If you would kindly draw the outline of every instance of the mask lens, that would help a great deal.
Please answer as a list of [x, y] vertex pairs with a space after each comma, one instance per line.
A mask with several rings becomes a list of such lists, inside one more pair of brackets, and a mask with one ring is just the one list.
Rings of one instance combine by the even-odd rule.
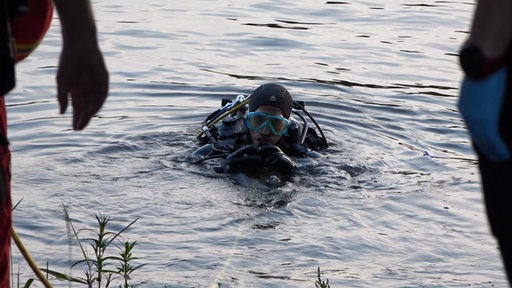
[[249, 125], [252, 130], [259, 130], [263, 128], [267, 119], [267, 118], [262, 115], [258, 114], [251, 114], [251, 112], [248, 116]]
[[271, 127], [274, 133], [274, 134], [279, 135], [285, 132], [287, 128], [288, 122], [282, 121], [287, 119], [281, 118], [283, 119], [273, 118], [272, 118], [268, 120], [271, 124]]
[[266, 126], [268, 126], [272, 132], [274, 134], [278, 136], [282, 135], [287, 132], [289, 125], [288, 120], [280, 116], [272, 115], [267, 114], [259, 112], [250, 112], [247, 116], [246, 122], [249, 129], [256, 131], [260, 130]]

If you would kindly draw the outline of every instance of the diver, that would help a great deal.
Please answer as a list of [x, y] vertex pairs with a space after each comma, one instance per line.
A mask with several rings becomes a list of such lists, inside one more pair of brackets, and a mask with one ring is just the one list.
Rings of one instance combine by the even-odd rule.
[[[289, 179], [298, 166], [292, 158], [313, 157], [319, 157], [317, 152], [327, 148], [327, 141], [318, 124], [310, 114], [305, 110], [303, 102], [294, 101], [288, 90], [280, 84], [268, 83], [258, 87], [247, 97], [240, 95], [232, 101], [223, 100], [224, 106], [208, 116], [203, 123], [203, 129], [197, 138], [202, 146], [194, 152], [196, 163], [215, 158], [224, 158], [221, 166], [215, 170], [220, 173], [236, 173], [241, 172], [249, 176], [262, 177], [262, 175], [273, 175], [285, 180]], [[308, 126], [308, 122], [298, 109], [308, 116], [316, 126], [321, 136], [313, 128]]]

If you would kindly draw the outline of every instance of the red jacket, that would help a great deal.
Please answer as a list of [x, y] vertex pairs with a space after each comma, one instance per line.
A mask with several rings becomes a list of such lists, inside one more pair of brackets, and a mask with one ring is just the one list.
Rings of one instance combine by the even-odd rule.
[[[54, 8], [51, 0], [28, 0], [29, 12], [18, 15], [11, 23], [11, 33], [15, 40], [16, 44], [16, 61], [20, 61], [29, 55], [37, 46], [43, 38], [50, 25]], [[4, 186], [0, 188], [0, 288], [10, 287], [10, 270], [9, 266], [10, 254], [10, 242], [12, 222], [12, 204], [10, 192], [10, 152], [7, 143], [0, 143], [0, 178], [0, 185]], [[7, 121], [4, 97], [0, 95], [0, 132], [5, 138], [7, 135]]]

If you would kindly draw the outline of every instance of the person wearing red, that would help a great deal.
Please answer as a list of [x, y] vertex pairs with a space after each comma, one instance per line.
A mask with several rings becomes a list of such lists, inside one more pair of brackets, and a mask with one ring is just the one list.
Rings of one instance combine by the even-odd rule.
[[74, 130], [81, 130], [85, 128], [91, 119], [101, 108], [108, 94], [108, 72], [101, 52], [97, 42], [96, 27], [89, 0], [29, 0], [25, 1], [11, 0], [1, 1], [0, 8], [0, 56], [0, 167], [0, 287], [10, 287], [10, 241], [12, 229], [12, 207], [10, 183], [11, 176], [10, 169], [10, 152], [7, 137], [7, 121], [5, 96], [15, 85], [14, 63], [20, 61], [29, 55], [37, 46], [43, 38], [50, 25], [55, 4], [60, 18], [63, 42], [57, 74], [57, 97], [61, 114], [66, 112], [70, 98], [72, 103], [73, 111], [72, 125]]

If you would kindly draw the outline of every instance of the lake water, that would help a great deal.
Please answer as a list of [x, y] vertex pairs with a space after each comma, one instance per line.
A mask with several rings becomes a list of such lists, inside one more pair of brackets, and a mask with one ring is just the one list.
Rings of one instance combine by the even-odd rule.
[[[332, 287], [507, 287], [496, 242], [489, 232], [483, 203], [475, 157], [456, 105], [461, 74], [456, 56], [469, 28], [475, 1], [285, 1], [163, 1], [100, 1], [93, 1], [101, 45], [111, 74], [111, 91], [106, 104], [84, 132], [72, 132], [70, 114], [59, 116], [55, 93], [55, 74], [60, 45], [60, 30], [57, 18], [37, 52], [17, 66], [18, 88], [7, 97], [11, 146], [13, 151], [13, 202], [22, 201], [14, 213], [15, 227], [34, 258], [42, 266], [67, 273], [71, 264], [82, 258], [76, 243], [70, 240], [62, 206], [67, 206], [76, 228], [97, 227], [95, 215], [99, 213], [112, 217], [112, 229], [119, 229], [137, 217], [141, 217], [123, 237], [139, 241], [133, 253], [145, 266], [133, 273], [133, 281], [143, 287], [314, 287], [318, 266]], [[210, 164], [193, 165], [186, 161], [189, 153], [198, 146], [195, 141], [202, 119], [219, 106], [222, 99], [247, 94], [264, 82], [278, 82], [288, 87], [295, 99], [305, 101], [308, 110], [322, 126], [330, 146], [320, 157], [307, 163], [309, 168], [283, 187], [270, 188], [253, 179], [215, 174]], [[17, 250], [13, 247], [13, 265], [23, 281], [33, 276]], [[54, 282], [55, 286], [68, 287], [66, 282]], [[73, 276], [82, 276], [82, 271], [74, 269]]]

